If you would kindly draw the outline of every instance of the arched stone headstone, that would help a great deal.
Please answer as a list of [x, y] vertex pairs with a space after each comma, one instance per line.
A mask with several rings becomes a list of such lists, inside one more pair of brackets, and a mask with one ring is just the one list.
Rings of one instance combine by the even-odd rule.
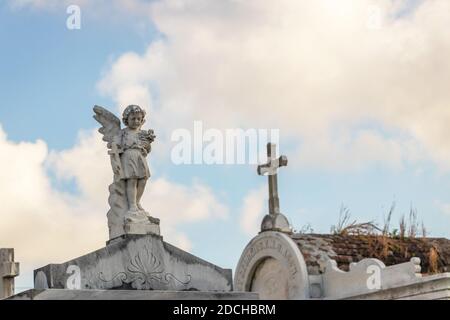
[[34, 281], [34, 288], [37, 289], [47, 289], [49, 288], [46, 274], [42, 271], [38, 271], [36, 274]]
[[292, 239], [284, 233], [275, 231], [266, 231], [261, 233], [249, 242], [242, 254], [235, 272], [234, 287], [234, 291], [252, 291], [260, 293], [260, 299], [309, 299], [309, 281], [306, 264], [302, 255], [298, 247]]

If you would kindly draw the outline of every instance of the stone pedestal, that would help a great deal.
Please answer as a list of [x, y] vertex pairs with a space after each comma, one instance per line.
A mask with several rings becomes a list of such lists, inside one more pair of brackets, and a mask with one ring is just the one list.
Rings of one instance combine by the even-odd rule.
[[124, 220], [124, 224], [120, 233], [116, 233], [113, 238], [107, 241], [107, 245], [123, 240], [128, 235], [153, 235], [160, 236], [160, 220], [156, 218], [152, 217], [145, 213], [146, 214], [139, 217], [126, 217]]
[[283, 232], [288, 234], [292, 234], [292, 228], [287, 219], [283, 214], [279, 213], [280, 214], [268, 214], [264, 217], [262, 222], [261, 225], [261, 230], [262, 232], [267, 231], [276, 231]]
[[230, 269], [223, 269], [184, 251], [163, 241], [162, 236], [151, 235], [124, 235], [112, 241], [105, 247], [86, 255], [61, 264], [51, 264], [34, 271], [35, 283], [35, 289], [88, 289], [107, 290], [111, 289], [144, 290], [161, 290], [184, 291], [190, 290], [203, 291], [221, 291], [228, 292], [232, 290], [232, 274]]
[[144, 223], [140, 222], [136, 222], [130, 221], [125, 223], [124, 228], [125, 234], [138, 235], [145, 235], [149, 234], [160, 235], [160, 229], [159, 220], [158, 222], [154, 222], [149, 219]]
[[0, 249], [0, 299], [3, 299], [13, 295], [14, 293], [14, 278], [19, 275], [19, 263], [14, 262], [14, 249]]

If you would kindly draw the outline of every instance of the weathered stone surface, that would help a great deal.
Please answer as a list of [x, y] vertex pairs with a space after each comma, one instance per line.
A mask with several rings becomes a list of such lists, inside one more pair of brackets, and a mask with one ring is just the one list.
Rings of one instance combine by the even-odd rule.
[[371, 293], [381, 290], [394, 288], [406, 285], [414, 282], [421, 277], [420, 270], [420, 259], [414, 258], [409, 262], [386, 267], [382, 261], [368, 258], [356, 263], [351, 264], [348, 273], [337, 268], [337, 263], [333, 260], [329, 260], [322, 278], [323, 286], [322, 296], [331, 299], [340, 299], [363, 294]]
[[236, 269], [234, 282], [236, 291], [255, 291], [259, 293], [261, 299], [306, 299], [310, 298], [308, 272], [302, 255], [298, 247], [289, 236], [284, 233], [272, 231], [265, 231], [256, 236], [247, 246], [242, 254]]
[[178, 291], [192, 290], [205, 291], [232, 291], [232, 275], [230, 269], [223, 269], [194, 256], [163, 241], [162, 237], [154, 235], [125, 235], [121, 241], [115, 241], [104, 248], [62, 264], [51, 264], [35, 271], [35, 289], [107, 289], [171, 290]]
[[443, 273], [439, 274], [422, 277], [391, 288], [383, 289], [365, 294], [357, 295], [345, 298], [354, 300], [358, 299], [371, 300], [450, 300], [450, 273]]
[[[431, 275], [421, 274], [421, 260], [413, 255], [421, 255], [429, 259], [425, 253], [431, 248], [437, 252], [439, 268], [445, 267], [447, 251], [443, 250], [450, 240], [442, 239], [392, 239], [387, 245], [389, 250], [384, 250], [390, 257], [387, 261], [401, 262], [386, 265], [384, 261], [369, 257], [381, 252], [378, 247], [380, 239], [375, 236], [351, 236], [304, 234], [289, 235], [281, 232], [268, 231], [259, 233], [246, 247], [237, 266], [234, 282], [237, 290], [258, 292], [261, 299], [448, 299], [450, 295], [450, 273]], [[423, 264], [428, 269], [429, 262]]]
[[[160, 235], [160, 227], [159, 222], [157, 223], [153, 223], [150, 219], [146, 219], [145, 223], [140, 222], [136, 223], [137, 222], [126, 222], [124, 226], [123, 227], [125, 234], [136, 234], [140, 235], [151, 234]], [[116, 239], [118, 238], [114, 238], [112, 239]]]
[[289, 298], [288, 286], [289, 288], [288, 270], [277, 260], [273, 258], [265, 258], [257, 267], [254, 273], [250, 291], [253, 292], [258, 292], [262, 299], [270, 299], [285, 300]]
[[[391, 238], [372, 235], [343, 235], [321, 234], [293, 234], [291, 237], [297, 244], [304, 257], [310, 274], [321, 274], [328, 259], [336, 260], [338, 268], [344, 271], [348, 271], [351, 263], [357, 262], [367, 258], [376, 258], [382, 261], [386, 266], [407, 262], [413, 257], [417, 257], [421, 259], [422, 273], [431, 273], [446, 272], [450, 271], [450, 240], [443, 238]], [[436, 259], [433, 264], [431, 252], [435, 252]]]
[[208, 292], [204, 291], [200, 292], [194, 291], [159, 291], [137, 290], [76, 290], [54, 289], [41, 290], [33, 289], [21, 293], [11, 297], [8, 299], [15, 300], [257, 300], [259, 296], [255, 293], [243, 292]]
[[0, 249], [0, 299], [6, 298], [14, 294], [14, 278], [19, 275], [19, 263], [14, 262], [14, 249], [11, 248], [7, 249]]

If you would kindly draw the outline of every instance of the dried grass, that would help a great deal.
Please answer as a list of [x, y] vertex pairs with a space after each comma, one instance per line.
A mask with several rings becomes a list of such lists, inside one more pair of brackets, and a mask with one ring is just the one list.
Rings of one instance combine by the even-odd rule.
[[435, 247], [431, 247], [428, 256], [429, 268], [428, 272], [433, 274], [438, 272], [439, 271], [438, 264], [439, 256], [437, 251]]
[[351, 215], [349, 209], [343, 205], [341, 205], [339, 216], [338, 224], [331, 227], [331, 233], [339, 235], [363, 235], [374, 234], [375, 232], [380, 230], [373, 221], [366, 222], [362, 223], [358, 223], [354, 220], [350, 222]]

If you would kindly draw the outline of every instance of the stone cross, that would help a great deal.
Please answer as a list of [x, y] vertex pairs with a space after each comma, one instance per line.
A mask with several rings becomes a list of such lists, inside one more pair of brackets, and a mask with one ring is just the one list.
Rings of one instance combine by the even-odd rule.
[[274, 215], [280, 213], [279, 199], [278, 194], [277, 169], [283, 166], [286, 166], [288, 161], [286, 156], [280, 156], [277, 160], [276, 155], [276, 145], [272, 143], [267, 143], [267, 149], [268, 161], [266, 164], [258, 166], [258, 175], [268, 175], [269, 189], [269, 213]]
[[269, 184], [269, 214], [264, 217], [261, 228], [261, 231], [275, 230], [291, 233], [292, 229], [284, 215], [280, 211], [278, 192], [277, 169], [281, 167], [286, 166], [288, 162], [287, 157], [283, 155], [276, 159], [276, 144], [268, 143], [267, 146], [268, 163], [258, 166], [257, 171], [259, 175], [267, 175]]
[[14, 261], [14, 249], [0, 249], [0, 300], [12, 296], [14, 293], [14, 277], [19, 276], [19, 263]]

